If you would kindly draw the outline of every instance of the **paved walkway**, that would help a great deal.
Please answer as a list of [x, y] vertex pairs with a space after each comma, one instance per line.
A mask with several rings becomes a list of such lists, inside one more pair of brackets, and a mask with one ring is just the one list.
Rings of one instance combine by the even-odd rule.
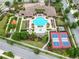
[[20, 23], [19, 33], [21, 31], [22, 25], [22, 24], [24, 17], [22, 17], [21, 24]]
[[45, 49], [50, 41], [50, 33], [48, 31], [48, 38], [49, 36], [47, 43], [41, 48], [44, 49]]

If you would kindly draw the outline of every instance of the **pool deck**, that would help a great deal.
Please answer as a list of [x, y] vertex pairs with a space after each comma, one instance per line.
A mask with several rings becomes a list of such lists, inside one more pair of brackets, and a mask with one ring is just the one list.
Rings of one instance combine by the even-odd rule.
[[[48, 25], [46, 23], [43, 27], [39, 27], [39, 29], [35, 24], [34, 26], [33, 22], [38, 16], [39, 15], [34, 15], [36, 16], [32, 16], [35, 18], [28, 18], [21, 20], [23, 21], [27, 21], [28, 20], [29, 21], [28, 26], [29, 28], [27, 29], [33, 29], [35, 31], [33, 32], [39, 33], [43, 33], [47, 32], [47, 29], [51, 29], [52, 30], [57, 31], [57, 28], [56, 23], [54, 18], [50, 17], [46, 18], [46, 17], [47, 16], [43, 15], [40, 17], [44, 17], [45, 21], [46, 19], [48, 24], [49, 24], [49, 27], [47, 27]], [[53, 26], [51, 21], [51, 20], [53, 20]], [[39, 30], [40, 30], [40, 31], [39, 32]]]

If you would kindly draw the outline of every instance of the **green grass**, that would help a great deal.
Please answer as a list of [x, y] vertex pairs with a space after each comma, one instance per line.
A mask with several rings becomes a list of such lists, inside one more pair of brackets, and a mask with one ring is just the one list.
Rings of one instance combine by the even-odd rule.
[[55, 21], [57, 21], [57, 25], [64, 25], [64, 21], [61, 21], [63, 20], [59, 18]]
[[69, 49], [52, 49], [51, 52], [53, 52], [66, 56], [68, 56], [67, 51]]
[[19, 31], [21, 21], [21, 18], [20, 18], [17, 25], [16, 30], [18, 33]]
[[24, 41], [20, 41], [22, 42], [26, 44], [26, 43], [37, 47], [42, 48], [44, 45], [45, 44], [40, 41], [36, 41], [26, 40], [22, 40]]
[[5, 31], [5, 26], [7, 22], [7, 18], [9, 17], [5, 16], [2, 20], [1, 22], [0, 20], [0, 35], [4, 35]]
[[23, 21], [22, 25], [22, 29], [26, 29], [27, 27], [26, 22], [28, 21]]

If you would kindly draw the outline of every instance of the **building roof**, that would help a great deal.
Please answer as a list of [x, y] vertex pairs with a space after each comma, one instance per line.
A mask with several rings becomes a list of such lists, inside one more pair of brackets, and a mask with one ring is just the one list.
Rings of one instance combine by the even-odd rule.
[[56, 12], [54, 7], [48, 6], [37, 4], [27, 4], [29, 5], [25, 4], [24, 3], [25, 11], [21, 11], [20, 14], [24, 14], [24, 16], [34, 16], [32, 15], [36, 13], [35, 10], [36, 9], [40, 8], [41, 9], [45, 9], [45, 12], [44, 13], [48, 15], [46, 16], [56, 16]]

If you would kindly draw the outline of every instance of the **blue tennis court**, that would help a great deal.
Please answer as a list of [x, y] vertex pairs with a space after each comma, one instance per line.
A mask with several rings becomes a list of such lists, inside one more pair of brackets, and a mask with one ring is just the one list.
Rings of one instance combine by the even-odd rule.
[[60, 33], [61, 39], [61, 40], [63, 48], [66, 48], [71, 47], [71, 44], [70, 44], [67, 32], [62, 32]]
[[60, 46], [60, 43], [58, 42], [54, 42], [54, 46]]
[[67, 48], [71, 47], [71, 44], [70, 44], [67, 32], [49, 32], [51, 33], [52, 45], [53, 48]]
[[58, 38], [58, 34], [52, 34], [52, 38]]
[[69, 42], [63, 42], [63, 46], [69, 46], [70, 45]]
[[67, 34], [61, 34], [61, 37], [64, 38], [68, 38]]

